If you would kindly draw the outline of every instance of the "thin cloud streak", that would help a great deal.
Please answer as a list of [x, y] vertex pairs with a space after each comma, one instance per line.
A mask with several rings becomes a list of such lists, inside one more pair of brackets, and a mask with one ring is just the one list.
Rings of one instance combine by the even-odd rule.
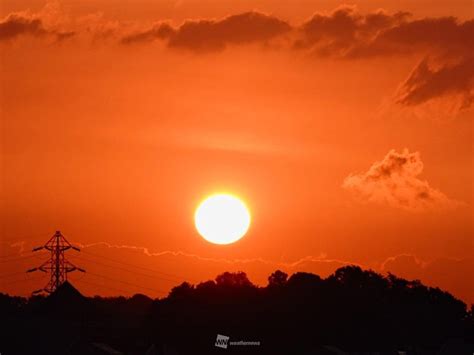
[[244, 264], [256, 262], [268, 265], [274, 265], [277, 267], [286, 267], [293, 268], [303, 263], [308, 262], [339, 263], [342, 265], [359, 265], [357, 263], [335, 259], [327, 259], [324, 254], [317, 256], [307, 256], [292, 262], [273, 261], [262, 258], [233, 259], [205, 257], [194, 254], [181, 251], [173, 251], [169, 250], [157, 252], [150, 252], [149, 248], [145, 247], [129, 245], [123, 245], [111, 244], [107, 242], [94, 242], [96, 243], [85, 244], [75, 243], [85, 249], [98, 246], [104, 246], [113, 249], [126, 249], [139, 251], [145, 255], [151, 257], [156, 257], [168, 255], [175, 256], [182, 256], [196, 259], [202, 261], [207, 261], [219, 263], [233, 264], [240, 263]]

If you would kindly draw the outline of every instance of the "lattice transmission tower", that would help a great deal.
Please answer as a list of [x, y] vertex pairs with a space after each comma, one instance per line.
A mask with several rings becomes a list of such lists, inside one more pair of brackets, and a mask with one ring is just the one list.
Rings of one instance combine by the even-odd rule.
[[33, 294], [45, 291], [45, 292], [50, 293], [54, 292], [61, 284], [67, 280], [68, 273], [75, 271], [85, 272], [85, 270], [76, 266], [65, 258], [65, 251], [71, 249], [77, 251], [81, 250], [69, 243], [60, 231], [56, 231], [54, 235], [50, 238], [48, 242], [42, 246], [34, 248], [33, 251], [34, 252], [44, 249], [50, 251], [50, 258], [40, 266], [27, 270], [28, 273], [36, 271], [41, 271], [46, 273], [50, 273], [50, 280], [44, 288], [34, 291]]

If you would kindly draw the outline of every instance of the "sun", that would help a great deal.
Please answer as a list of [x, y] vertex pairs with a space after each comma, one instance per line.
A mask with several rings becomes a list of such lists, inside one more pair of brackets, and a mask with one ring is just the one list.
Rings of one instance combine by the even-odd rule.
[[229, 194], [219, 193], [208, 197], [200, 203], [195, 212], [194, 219], [196, 228], [200, 235], [206, 240], [212, 243], [219, 244], [230, 244], [235, 242], [242, 238], [249, 229], [251, 218], [249, 210], [243, 201], [234, 195]]

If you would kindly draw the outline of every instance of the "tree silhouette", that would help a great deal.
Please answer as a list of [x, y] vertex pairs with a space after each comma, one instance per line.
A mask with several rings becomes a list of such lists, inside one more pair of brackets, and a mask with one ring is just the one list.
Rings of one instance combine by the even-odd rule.
[[274, 272], [268, 277], [268, 286], [271, 287], [280, 287], [284, 286], [287, 281], [289, 275], [285, 273], [280, 270], [278, 270]]
[[230, 273], [232, 272], [224, 272], [224, 273], [217, 276], [216, 279], [216, 283], [218, 286], [231, 287], [252, 287], [254, 286], [250, 281], [247, 276], [246, 273], [242, 272]]
[[[386, 276], [348, 264], [324, 279], [312, 273], [298, 272], [290, 276], [278, 269], [268, 277], [268, 285], [264, 287], [253, 285], [244, 272], [225, 272], [210, 280], [195, 285], [185, 282], [173, 288], [166, 298], [152, 300], [141, 294], [130, 298], [120, 297], [83, 297], [70, 285], [60, 292], [47, 297], [33, 297], [28, 299], [0, 294], [0, 310], [9, 327], [2, 335], [0, 343], [8, 354], [44, 353], [53, 354], [75, 353], [70, 349], [80, 349], [76, 353], [89, 353], [89, 345], [100, 342], [126, 353], [145, 353], [152, 345], [159, 353], [194, 354], [207, 354], [223, 350], [214, 346], [217, 334], [227, 335], [233, 340], [261, 341], [259, 347], [229, 347], [227, 353], [299, 354], [316, 353], [328, 354], [335, 347], [349, 353], [364, 352], [395, 353], [403, 350], [409, 355], [435, 354], [443, 348], [445, 353], [453, 339], [462, 339], [463, 349], [468, 349], [474, 343], [474, 327], [473, 306], [468, 310], [464, 303], [443, 290], [426, 286], [417, 280], [405, 280], [390, 273]], [[45, 342], [52, 330], [61, 337], [54, 344]], [[73, 308], [65, 317], [64, 309]], [[22, 333], [22, 342], [14, 335]]]

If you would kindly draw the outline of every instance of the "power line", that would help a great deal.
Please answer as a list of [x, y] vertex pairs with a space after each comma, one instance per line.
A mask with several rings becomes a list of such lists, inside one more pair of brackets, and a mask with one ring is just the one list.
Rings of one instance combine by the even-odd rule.
[[[78, 282], [92, 285], [101, 288], [106, 288], [125, 293], [131, 293], [130, 290], [109, 286], [103, 284], [99, 284], [88, 281], [83, 280], [86, 275], [85, 273], [82, 277], [83, 278], [75, 279], [77, 278], [72, 279], [74, 282]], [[113, 278], [89, 272], [86, 274], [96, 276], [107, 279], [122, 283], [129, 285], [132, 285], [139, 288], [145, 288], [158, 292], [163, 293], [167, 293], [164, 291], [145, 287], [135, 284], [134, 284]]]
[[1, 255], [0, 258], [3, 259], [13, 257], [19, 256], [21, 253], [22, 252], [18, 253], [5, 255]]
[[[23, 260], [35, 257], [36, 257], [37, 259], [38, 255], [32, 254], [28, 255], [21, 255], [17, 257], [9, 259], [4, 260], [0, 260], [0, 263], [4, 263], [9, 262]], [[43, 253], [41, 254], [45, 254], [47, 253]]]
[[140, 272], [127, 269], [122, 267], [110, 265], [97, 261], [88, 258], [84, 258], [84, 256], [78, 256], [80, 257], [76, 257], [76, 259], [84, 260], [86, 262], [90, 262], [95, 264], [100, 265], [114, 269], [120, 270], [134, 274], [136, 274], [140, 275], [159, 280], [163, 280], [175, 282], [179, 282], [183, 280], [182, 279], [174, 278], [167, 278], [154, 275], [150, 275]]
[[[104, 256], [95, 254], [90, 252], [83, 249], [82, 252], [84, 253], [98, 258], [105, 259], [121, 264], [149, 271], [158, 273], [163, 275], [168, 276], [175, 278], [179, 281], [187, 279], [184, 277], [179, 275], [166, 273], [158, 270], [145, 267], [121, 261]], [[197, 280], [192, 280], [195, 281]]]
[[94, 273], [88, 272], [89, 275], [91, 275], [103, 278], [109, 280], [113, 281], [118, 282], [132, 286], [144, 289], [147, 289], [156, 292], [163, 293], [167, 293], [167, 292], [162, 290], [151, 288], [144, 286], [142, 286], [128, 282], [116, 279], [102, 275]]
[[2, 283], [1, 286], [7, 286], [13, 284], [19, 283], [27, 281], [43, 279], [45, 278], [45, 274], [44, 276], [40, 276], [34, 277], [23, 279], [17, 280], [10, 282], [6, 283]]
[[16, 272], [8, 274], [2, 275], [0, 275], [0, 279], [6, 278], [17, 275], [21, 274], [25, 274], [24, 273], [23, 271], [19, 272]]
[[43, 237], [45, 235], [41, 234], [36, 234], [38, 235], [34, 235], [13, 237], [9, 239], [7, 239], [4, 237], [0, 238], [4, 243], [10, 243], [21, 242], [27, 240], [38, 239]]
[[101, 288], [105, 288], [124, 293], [131, 293], [129, 292], [131, 291], [109, 286], [108, 286], [101, 284], [94, 283], [89, 281], [81, 280], [83, 279], [79, 279], [74, 281], [87, 284]]
[[[53, 237], [44, 245], [38, 248], [34, 248], [33, 251], [37, 251], [45, 248], [51, 252], [51, 257], [46, 260], [40, 267], [28, 270], [28, 272], [39, 270], [45, 272], [51, 273], [51, 279], [47, 286], [43, 289], [50, 293], [57, 289], [61, 283], [67, 280], [67, 273], [75, 270], [84, 271], [67, 260], [64, 255], [64, 252], [69, 249], [80, 250], [68, 242], [58, 230]], [[87, 257], [81, 256], [79, 259], [113, 269], [119, 270], [159, 280], [163, 280], [177, 282], [187, 279], [181, 276], [163, 272], [158, 270], [129, 263], [105, 256], [99, 255], [83, 250], [81, 254], [85, 253]], [[91, 275], [112, 281], [117, 282], [138, 288], [166, 294], [168, 291], [139, 285], [137, 284], [94, 273], [88, 273]], [[37, 254], [16, 256], [18, 255], [11, 254], [0, 258], [0, 263], [13, 262], [21, 260], [33, 258], [33, 257], [40, 258]], [[130, 267], [147, 271], [165, 276], [152, 275], [123, 267], [112, 265], [102, 262], [102, 260], [107, 260], [111, 262]], [[0, 275], [0, 279], [7, 278], [19, 274], [18, 272], [10, 274]], [[91, 260], [88, 256], [100, 259], [101, 261]], [[81, 279], [76, 279], [75, 281], [86, 283], [88, 282]], [[21, 282], [37, 278], [30, 278], [23, 280], [17, 280]], [[130, 292], [125, 290], [115, 288], [123, 292]], [[99, 285], [102, 287], [108, 287], [104, 285]]]

